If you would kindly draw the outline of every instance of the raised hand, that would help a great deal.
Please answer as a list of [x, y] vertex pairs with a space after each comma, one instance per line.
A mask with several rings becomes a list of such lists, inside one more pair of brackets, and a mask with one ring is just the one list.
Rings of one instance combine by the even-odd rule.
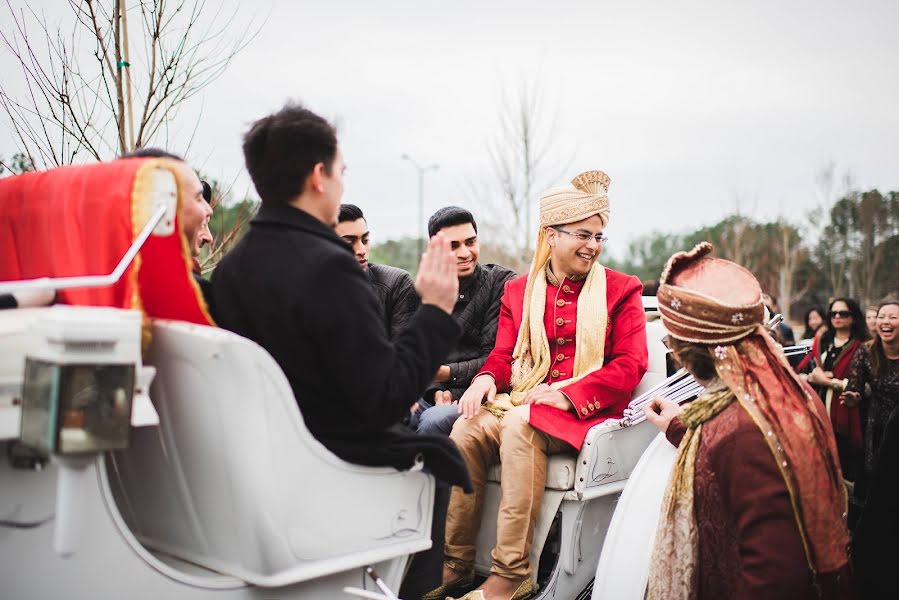
[[451, 315], [458, 297], [458, 278], [456, 268], [456, 258], [450, 248], [450, 242], [438, 233], [429, 240], [428, 246], [422, 257], [416, 279], [415, 286], [423, 304], [431, 304]]

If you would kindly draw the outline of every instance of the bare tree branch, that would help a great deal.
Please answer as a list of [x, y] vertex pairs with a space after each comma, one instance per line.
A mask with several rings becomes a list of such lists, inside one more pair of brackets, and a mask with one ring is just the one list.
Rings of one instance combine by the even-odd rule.
[[34, 10], [14, 8], [13, 0], [4, 0], [11, 19], [0, 26], [0, 45], [19, 63], [23, 90], [13, 98], [7, 76], [0, 86], [0, 114], [5, 114], [18, 149], [39, 167], [71, 164], [83, 156], [95, 160], [109, 159], [131, 149], [132, 141], [126, 130], [126, 109], [128, 100], [123, 69], [130, 69], [137, 118], [133, 146], [144, 147], [171, 131], [171, 124], [185, 105], [225, 71], [235, 56], [260, 32], [254, 18], [232, 37], [238, 7], [229, 13], [220, 3], [209, 3], [204, 0], [143, 0], [128, 10], [140, 16], [133, 36], [142, 38], [131, 45], [134, 66], [123, 63], [121, 21], [123, 4], [118, 0], [68, 0], [71, 18], [68, 25], [52, 26]]

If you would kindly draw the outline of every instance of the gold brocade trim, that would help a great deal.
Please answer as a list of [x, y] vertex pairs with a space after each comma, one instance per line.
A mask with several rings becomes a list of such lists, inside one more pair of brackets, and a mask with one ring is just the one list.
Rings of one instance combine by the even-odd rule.
[[716, 391], [703, 393], [698, 399], [684, 406], [679, 416], [680, 420], [687, 428], [691, 429], [696, 427], [716, 416], [731, 404], [735, 398], [733, 392], [729, 389], [725, 387]]
[[[190, 249], [186, 238], [181, 228], [181, 211], [183, 203], [183, 191], [176, 165], [172, 159], [160, 158], [146, 159], [135, 172], [131, 195], [132, 239], [136, 239], [149, 220], [154, 204], [154, 174], [157, 169], [163, 169], [171, 173], [175, 180], [177, 200], [175, 212], [182, 257], [186, 274], [199, 308], [209, 323], [214, 324], [203, 297], [202, 292], [192, 275], [192, 263]], [[130, 307], [140, 311], [142, 315], [142, 350], [147, 351], [152, 338], [151, 322], [147, 315], [141, 299], [139, 273], [142, 266], [142, 256], [139, 252], [133, 262], [128, 274], [131, 290]]]
[[[551, 268], [551, 262], [547, 264], [546, 271], [546, 278], [548, 283], [554, 286], [558, 287], [562, 284], [554, 274]], [[569, 281], [576, 282], [586, 279], [588, 274], [580, 274], [567, 277]]]
[[646, 597], [651, 600], [666, 600], [672, 598], [693, 599], [697, 597], [698, 551], [699, 545], [698, 528], [694, 507], [695, 466], [701, 440], [702, 425], [730, 406], [736, 398], [727, 387], [714, 391], [706, 391], [696, 400], [683, 408], [679, 417], [687, 430], [678, 448], [672, 472], [663, 498], [659, 524], [653, 549]]
[[[160, 159], [151, 159], [143, 162], [136, 172], [132, 183], [131, 204], [132, 240], [136, 239], [150, 218], [150, 208], [152, 204], [152, 174], [155, 169], [160, 167]], [[142, 257], [139, 251], [133, 261], [128, 273], [131, 292], [130, 307], [140, 311], [142, 318], [141, 343], [142, 352], [146, 352], [152, 339], [151, 324], [145, 312], [140, 293], [139, 274], [142, 264]]]
[[[187, 238], [183, 230], [183, 219], [181, 218], [184, 201], [184, 192], [176, 169], [172, 168], [170, 164], [166, 164], [167, 168], [175, 175], [177, 186], [177, 190], [176, 221], [178, 225], [177, 233], [179, 237], [181, 249], [181, 254], [187, 275], [188, 282], [193, 292], [197, 305], [209, 324], [216, 327], [216, 324], [209, 312], [201, 289], [193, 276], [193, 263], [192, 250], [189, 245]], [[161, 159], [169, 162], [168, 159]]]
[[573, 206], [568, 206], [554, 210], [542, 211], [540, 216], [541, 226], [561, 225], [582, 220], [591, 216], [599, 214], [605, 224], [608, 220], [609, 200], [607, 196], [599, 198], [594, 198], [590, 197]]
[[502, 419], [507, 409], [502, 407], [495, 402], [498, 400], [502, 401], [499, 398], [500, 394], [497, 394], [493, 402], [490, 401], [486, 402], [482, 405], [482, 409]]

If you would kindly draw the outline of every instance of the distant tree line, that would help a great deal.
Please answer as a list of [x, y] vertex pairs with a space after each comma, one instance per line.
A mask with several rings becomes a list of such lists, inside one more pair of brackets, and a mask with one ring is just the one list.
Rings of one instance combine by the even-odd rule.
[[754, 273], [767, 293], [778, 297], [780, 308], [796, 319], [811, 304], [825, 304], [833, 297], [844, 296], [854, 297], [864, 304], [874, 304], [884, 296], [897, 294], [899, 284], [899, 191], [883, 193], [876, 189], [865, 192], [850, 192], [835, 202], [832, 207], [801, 227], [782, 220], [766, 222], [740, 215], [730, 216], [713, 225], [678, 234], [654, 232], [641, 236], [629, 244], [623, 259], [606, 261], [609, 266], [639, 276], [646, 284], [656, 281], [668, 257], [674, 252], [690, 248], [703, 239], [714, 244], [717, 255], [737, 262]]

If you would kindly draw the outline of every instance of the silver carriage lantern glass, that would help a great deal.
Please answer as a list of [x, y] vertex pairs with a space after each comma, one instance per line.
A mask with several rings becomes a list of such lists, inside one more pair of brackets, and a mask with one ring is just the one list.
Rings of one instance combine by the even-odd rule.
[[21, 430], [21, 442], [45, 453], [68, 455], [124, 449], [128, 447], [135, 372], [134, 364], [61, 364], [28, 357], [25, 370]]

